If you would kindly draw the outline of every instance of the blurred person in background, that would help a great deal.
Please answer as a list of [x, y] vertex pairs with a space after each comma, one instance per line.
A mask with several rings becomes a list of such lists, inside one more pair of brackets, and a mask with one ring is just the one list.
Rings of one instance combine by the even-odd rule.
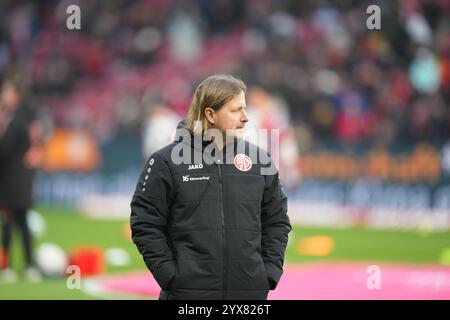
[[[284, 256], [291, 227], [287, 213], [287, 198], [282, 189], [277, 170], [265, 174], [263, 169], [272, 164], [273, 160], [266, 164], [261, 163], [262, 151], [253, 156], [249, 149], [256, 146], [244, 141], [245, 151], [238, 147], [242, 130], [249, 120], [246, 113], [245, 93], [246, 87], [242, 81], [227, 75], [215, 75], [207, 78], [196, 89], [185, 124], [181, 122], [174, 142], [152, 154], [139, 179], [131, 204], [131, 219], [132, 238], [147, 266], [162, 289], [159, 299], [199, 299], [210, 300], [235, 299], [266, 300], [269, 290], [275, 289], [283, 272]], [[183, 147], [183, 162], [177, 165], [173, 153]], [[205, 155], [211, 148], [215, 150], [211, 155]], [[200, 151], [201, 163], [196, 159]], [[202, 138], [198, 144], [193, 141]], [[223, 161], [230, 158], [231, 163]]]
[[[252, 120], [246, 127], [255, 132], [259, 129], [263, 129], [270, 133], [273, 130], [278, 130], [278, 141], [271, 141], [277, 137], [273, 136], [268, 137], [267, 142], [262, 139], [258, 139], [254, 136], [245, 137], [248, 141], [253, 143], [265, 150], [270, 151], [272, 158], [280, 161], [274, 165], [279, 168], [280, 178], [283, 184], [288, 187], [295, 186], [301, 179], [299, 167], [298, 166], [299, 152], [297, 144], [290, 121], [291, 117], [288, 109], [285, 103], [279, 98], [271, 94], [263, 88], [257, 86], [249, 87], [248, 97], [249, 105], [248, 115]], [[278, 147], [273, 146], [278, 143]]]
[[32, 236], [27, 221], [27, 215], [32, 203], [33, 172], [40, 160], [40, 151], [39, 147], [40, 137], [40, 127], [33, 119], [31, 112], [24, 104], [24, 99], [20, 85], [17, 81], [7, 79], [1, 87], [0, 106], [0, 213], [2, 225], [2, 237], [0, 261], [0, 278], [7, 282], [14, 282], [18, 276], [10, 267], [10, 253], [13, 223], [17, 225], [21, 231], [23, 248], [25, 257], [25, 266], [24, 275], [28, 281], [36, 282], [40, 280], [41, 274], [35, 266], [33, 257]]
[[173, 140], [176, 128], [181, 119], [178, 115], [163, 103], [154, 104], [149, 111], [144, 123], [143, 136], [143, 150], [144, 158], [147, 159], [152, 154], [169, 143]]

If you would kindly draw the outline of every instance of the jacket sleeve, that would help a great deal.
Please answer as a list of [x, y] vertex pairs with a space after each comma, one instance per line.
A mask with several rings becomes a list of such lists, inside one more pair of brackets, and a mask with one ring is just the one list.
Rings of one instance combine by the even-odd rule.
[[266, 182], [262, 202], [261, 218], [262, 230], [262, 256], [268, 275], [271, 290], [275, 289], [282, 275], [285, 252], [288, 240], [288, 234], [291, 229], [289, 218], [287, 214], [287, 198], [281, 186], [278, 173], [265, 176]]
[[167, 289], [175, 276], [176, 272], [176, 266], [173, 252], [169, 244], [169, 240], [167, 234], [167, 223], [173, 191], [173, 184], [170, 169], [163, 159], [156, 155], [152, 155], [144, 168], [139, 178], [131, 203], [131, 212], [130, 223], [132, 234], [132, 238], [143, 258], [146, 265], [162, 289]]

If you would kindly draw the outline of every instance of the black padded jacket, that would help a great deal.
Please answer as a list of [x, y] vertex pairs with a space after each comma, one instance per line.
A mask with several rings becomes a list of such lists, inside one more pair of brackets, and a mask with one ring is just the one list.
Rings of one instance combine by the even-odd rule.
[[[161, 288], [160, 299], [201, 299], [214, 300], [231, 299], [262, 300], [267, 299], [268, 290], [275, 289], [283, 271], [284, 256], [291, 227], [287, 213], [287, 198], [281, 187], [277, 171], [262, 173], [263, 169], [273, 165], [268, 154], [259, 149], [255, 156], [248, 150], [255, 145], [245, 142], [245, 151], [240, 153], [236, 139], [220, 152], [208, 152], [213, 144], [210, 140], [193, 143], [194, 139], [180, 139], [151, 155], [140, 176], [131, 203], [131, 219], [132, 238], [143, 258], [146, 265]], [[182, 155], [192, 163], [179, 163], [173, 160], [176, 155]], [[203, 155], [202, 161], [194, 161], [194, 153]], [[263, 165], [261, 153], [266, 157]]]

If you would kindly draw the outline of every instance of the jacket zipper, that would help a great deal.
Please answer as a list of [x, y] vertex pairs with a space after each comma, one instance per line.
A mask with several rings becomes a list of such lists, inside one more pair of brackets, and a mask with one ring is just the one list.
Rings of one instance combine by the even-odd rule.
[[219, 197], [220, 209], [222, 221], [222, 227], [223, 249], [223, 256], [224, 254], [223, 261], [223, 298], [225, 301], [227, 286], [227, 262], [228, 264], [227, 257], [226, 245], [225, 230], [225, 222], [224, 218], [223, 201], [223, 191], [221, 166], [221, 162], [218, 158], [217, 162], [219, 175]]

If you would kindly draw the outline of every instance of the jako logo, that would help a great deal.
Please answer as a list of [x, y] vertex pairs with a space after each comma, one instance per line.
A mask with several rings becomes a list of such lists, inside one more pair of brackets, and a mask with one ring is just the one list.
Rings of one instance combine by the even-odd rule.
[[188, 170], [203, 169], [203, 164], [191, 164], [190, 166], [189, 164]]

